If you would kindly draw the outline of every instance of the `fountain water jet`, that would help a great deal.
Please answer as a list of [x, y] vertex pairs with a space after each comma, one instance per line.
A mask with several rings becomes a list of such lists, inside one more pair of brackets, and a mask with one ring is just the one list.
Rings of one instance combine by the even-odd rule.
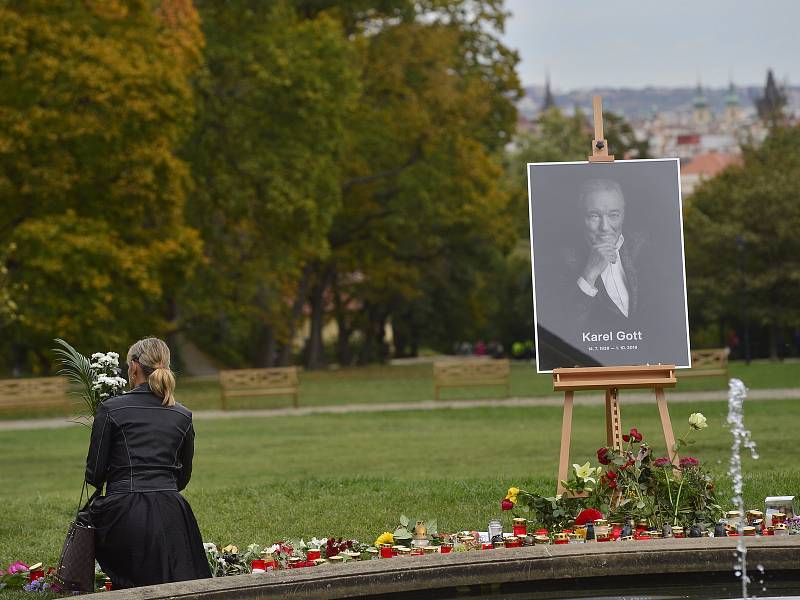
[[742, 599], [749, 598], [747, 587], [750, 581], [747, 572], [746, 560], [747, 552], [743, 531], [745, 515], [743, 495], [743, 480], [741, 464], [741, 450], [742, 446], [748, 449], [753, 459], [759, 459], [755, 444], [752, 440], [750, 431], [744, 428], [743, 403], [746, 397], [747, 390], [742, 381], [733, 377], [729, 382], [729, 389], [727, 422], [730, 428], [734, 439], [731, 449], [729, 472], [732, 480], [734, 495], [732, 500], [739, 510], [739, 521], [737, 525], [738, 534], [737, 545], [737, 561], [735, 569], [736, 574], [741, 578], [742, 586]]

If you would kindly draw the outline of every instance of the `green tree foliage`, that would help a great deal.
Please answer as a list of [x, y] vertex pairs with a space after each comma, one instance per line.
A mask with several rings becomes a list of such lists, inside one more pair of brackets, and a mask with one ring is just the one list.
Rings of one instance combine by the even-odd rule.
[[[92, 1], [8, 0], [0, 13], [0, 195], [4, 209], [0, 219], [0, 237], [16, 242], [17, 249], [10, 261], [10, 276], [23, 292], [18, 302], [20, 317], [4, 340], [4, 351], [12, 339], [19, 357], [38, 355], [30, 361], [38, 368], [47, 368], [51, 360], [41, 353], [54, 337], [67, 337], [79, 346], [93, 342], [105, 347], [147, 332], [166, 333], [169, 301], [200, 246], [196, 235], [183, 224], [183, 207], [190, 180], [186, 165], [173, 152], [192, 119], [192, 90], [187, 77], [198, 61], [202, 40], [195, 11], [187, 0], [165, 0], [156, 3], [139, 0]], [[146, 299], [126, 299], [147, 290]]]
[[370, 23], [377, 31], [363, 37], [360, 54], [361, 90], [357, 112], [351, 114], [346, 132], [348, 151], [343, 155], [342, 205], [329, 234], [330, 258], [313, 263], [311, 296], [312, 320], [306, 359], [309, 366], [323, 364], [321, 329], [325, 320], [329, 290], [339, 330], [338, 362], [368, 362], [386, 358], [384, 327], [391, 319], [401, 347], [413, 348], [424, 342], [440, 344], [486, 316], [479, 299], [495, 254], [501, 251], [512, 228], [507, 208], [508, 196], [499, 184], [502, 171], [491, 155], [510, 139], [516, 121], [513, 100], [520, 92], [514, 69], [517, 57], [501, 45], [491, 27], [501, 27], [503, 15], [498, 2], [453, 2], [409, 3], [398, 19]]
[[301, 19], [287, 2], [236, 2], [199, 1], [206, 41], [206, 67], [197, 84], [199, 118], [187, 151], [198, 186], [190, 201], [189, 220], [204, 236], [206, 259], [181, 306], [190, 331], [228, 363], [270, 365], [279, 342], [288, 343], [292, 332], [293, 298], [307, 284], [302, 265], [327, 253], [327, 237], [334, 211], [340, 206], [340, 163], [345, 113], [357, 110], [353, 102], [357, 86], [352, 45], [336, 20], [322, 13], [310, 20]]
[[741, 304], [744, 299], [750, 321], [768, 329], [770, 356], [778, 357], [780, 334], [785, 331], [792, 332], [800, 328], [800, 308], [797, 302], [800, 286], [800, 241], [796, 233], [800, 218], [800, 153], [796, 143], [800, 127], [774, 127], [761, 145], [744, 147], [744, 165], [730, 167], [716, 177], [704, 183], [689, 200], [685, 220], [689, 301], [693, 323], [742, 322]]

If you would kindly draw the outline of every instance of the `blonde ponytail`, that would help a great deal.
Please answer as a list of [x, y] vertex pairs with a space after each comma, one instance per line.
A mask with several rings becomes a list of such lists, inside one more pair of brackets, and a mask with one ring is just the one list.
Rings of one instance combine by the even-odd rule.
[[162, 404], [166, 406], [173, 406], [175, 403], [174, 392], [176, 383], [173, 372], [168, 367], [158, 367], [148, 376], [148, 381], [151, 391], [158, 396], [163, 398]]
[[173, 406], [175, 402], [174, 392], [176, 383], [174, 375], [170, 368], [170, 351], [166, 343], [157, 338], [145, 338], [132, 345], [128, 352], [127, 359], [129, 363], [134, 360], [139, 362], [148, 378], [148, 383], [152, 392], [156, 395], [162, 397], [164, 406]]

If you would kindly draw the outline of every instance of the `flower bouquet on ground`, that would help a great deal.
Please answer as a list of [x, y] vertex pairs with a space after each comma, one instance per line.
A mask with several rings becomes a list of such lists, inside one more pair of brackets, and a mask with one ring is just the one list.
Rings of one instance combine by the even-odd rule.
[[689, 418], [689, 428], [671, 450], [671, 456], [653, 458], [651, 448], [643, 441], [643, 437], [635, 428], [622, 437], [626, 445], [622, 449], [602, 448], [598, 449], [598, 460], [608, 468], [600, 479], [600, 492], [608, 500], [608, 512], [610, 520], [622, 522], [630, 518], [638, 521], [645, 520], [649, 525], [660, 528], [679, 525], [687, 528], [696, 523], [713, 524], [724, 513], [715, 493], [715, 485], [712, 477], [695, 457], [685, 456], [674, 464], [678, 451], [692, 444], [691, 433], [708, 427], [706, 419], [701, 413], [693, 413]]
[[696, 457], [686, 456], [673, 464], [678, 451], [692, 444], [691, 434], [707, 427], [706, 418], [700, 413], [693, 413], [689, 418], [689, 427], [686, 434], [678, 440], [669, 457], [653, 458], [651, 449], [644, 441], [642, 435], [635, 427], [622, 437], [625, 444], [621, 449], [603, 447], [597, 450], [597, 458], [602, 467], [592, 467], [589, 462], [583, 465], [573, 464], [573, 473], [570, 479], [562, 483], [566, 491], [563, 495], [548, 497], [514, 487], [510, 488], [501, 505], [501, 509], [520, 512], [535, 524], [551, 531], [559, 531], [575, 524], [576, 517], [585, 509], [594, 509], [616, 522], [645, 521], [651, 526], [660, 528], [677, 525], [688, 527], [696, 523], [712, 524], [721, 517], [723, 510], [716, 496], [713, 479]]
[[123, 392], [127, 383], [125, 379], [120, 376], [119, 361], [119, 356], [116, 352], [100, 353], [93, 353], [90, 359], [81, 354], [66, 341], [56, 338], [55, 343], [60, 347], [53, 349], [62, 367], [57, 374], [66, 376], [70, 382], [79, 388], [74, 393], [80, 397], [82, 404], [82, 409], [76, 420], [87, 424], [91, 422], [101, 402]]
[[12, 590], [17, 589], [21, 589], [28, 583], [29, 575], [29, 566], [19, 560], [10, 564], [6, 570], [0, 569], [0, 589], [7, 589]]

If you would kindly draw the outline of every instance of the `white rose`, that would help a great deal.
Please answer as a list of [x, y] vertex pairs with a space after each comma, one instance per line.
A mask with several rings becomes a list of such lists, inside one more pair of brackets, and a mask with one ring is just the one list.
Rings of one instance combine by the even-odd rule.
[[708, 426], [706, 417], [701, 413], [692, 413], [689, 418], [689, 424], [693, 429], [698, 430], [706, 428]]

